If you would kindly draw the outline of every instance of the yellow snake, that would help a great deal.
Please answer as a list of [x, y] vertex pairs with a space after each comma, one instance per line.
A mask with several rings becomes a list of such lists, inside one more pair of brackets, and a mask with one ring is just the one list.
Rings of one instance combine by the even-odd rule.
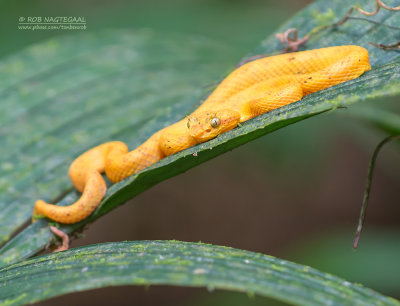
[[88, 217], [102, 200], [106, 192], [106, 185], [101, 173], [105, 172], [111, 182], [117, 182], [145, 168], [167, 156], [171, 155], [199, 143], [204, 142], [236, 127], [240, 123], [272, 110], [300, 100], [303, 96], [358, 77], [366, 71], [371, 69], [369, 64], [368, 51], [361, 46], [339, 46], [285, 54], [262, 58], [248, 63], [238, 68], [225, 78], [201, 106], [186, 118], [153, 134], [149, 139], [134, 150], [129, 152], [127, 145], [118, 141], [102, 144], [82, 154], [70, 165], [69, 174], [74, 185], [82, 194], [81, 198], [75, 203], [65, 207], [48, 204], [41, 200], [35, 202], [33, 217], [41, 215], [61, 223], [76, 223]]

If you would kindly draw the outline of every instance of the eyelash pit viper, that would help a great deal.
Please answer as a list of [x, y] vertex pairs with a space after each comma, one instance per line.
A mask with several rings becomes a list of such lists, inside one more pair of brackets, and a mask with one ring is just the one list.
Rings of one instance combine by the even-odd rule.
[[105, 172], [108, 178], [115, 183], [147, 167], [163, 158], [215, 137], [236, 127], [240, 123], [272, 110], [300, 100], [304, 96], [358, 77], [366, 71], [371, 70], [367, 50], [360, 46], [338, 46], [278, 55], [259, 59], [248, 63], [238, 68], [225, 78], [200, 107], [186, 118], [153, 134], [150, 138], [134, 150], [129, 152], [127, 145], [120, 141], [109, 142], [98, 146], [82, 154], [70, 165], [69, 174], [74, 185], [82, 194], [81, 198], [73, 204], [63, 207], [46, 203], [41, 200], [35, 202], [33, 217], [44, 216], [61, 223], [76, 223], [88, 217], [100, 203], [106, 192], [106, 185], [101, 173]]

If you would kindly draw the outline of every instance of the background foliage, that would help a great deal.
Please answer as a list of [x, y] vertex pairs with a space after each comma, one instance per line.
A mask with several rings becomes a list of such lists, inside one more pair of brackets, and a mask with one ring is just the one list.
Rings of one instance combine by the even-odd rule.
[[[323, 118], [287, 129], [263, 140], [258, 141], [228, 156], [198, 170], [192, 171], [181, 178], [158, 188], [154, 192], [154, 198], [139, 198], [137, 202], [149, 202], [128, 213], [122, 211], [116, 219], [119, 225], [125, 214], [127, 224], [135, 224], [129, 228], [133, 235], [129, 237], [125, 231], [109, 239], [112, 225], [97, 224], [97, 228], [103, 225], [106, 229], [98, 239], [102, 241], [109, 240], [133, 239], [176, 238], [186, 240], [204, 240], [215, 243], [233, 245], [242, 248], [260, 250], [260, 245], [266, 245], [261, 251], [278, 255], [282, 254], [286, 243], [294, 242], [322, 226], [326, 228], [354, 224], [360, 202], [366, 167], [358, 157], [363, 155], [363, 147], [371, 149], [374, 143], [374, 134], [378, 136], [380, 132], [372, 129], [364, 130], [356, 122], [345, 117], [329, 118], [323, 115]], [[225, 41], [221, 43], [216, 43], [219, 47], [214, 49], [214, 42], [212, 48], [207, 49], [207, 42], [198, 56], [205, 59], [198, 62], [199, 67], [205, 65], [207, 76], [189, 74], [191, 67], [187, 67], [188, 74], [175, 74], [177, 79], [181, 77], [191, 84], [213, 80], [217, 79], [222, 71], [226, 71], [232, 65], [238, 61], [243, 54], [252, 49], [250, 40], [254, 37], [254, 44], [266, 36], [265, 23], [280, 23], [279, 17], [291, 12], [283, 11], [278, 15], [279, 8], [267, 3], [265, 7], [261, 4], [253, 3], [243, 12], [243, 5], [238, 3], [228, 5], [223, 2], [216, 4], [211, 16], [207, 1], [188, 5], [180, 3], [175, 8], [179, 7], [181, 11], [169, 8], [169, 14], [163, 14], [167, 8], [158, 3], [159, 13], [150, 6], [146, 8], [143, 4], [136, 4], [135, 9], [137, 18], [129, 18], [131, 12], [125, 14], [115, 8], [115, 20], [105, 18], [100, 11], [109, 9], [104, 5], [93, 18], [99, 21], [92, 26], [107, 26], [111, 24], [117, 27], [121, 25], [149, 25], [158, 30], [177, 30], [192, 33], [201, 31], [208, 36]], [[88, 135], [80, 135], [81, 139], [71, 139], [72, 135], [71, 130], [59, 130], [66, 134], [62, 138], [65, 143], [47, 136], [42, 143], [31, 144], [43, 136], [38, 133], [41, 129], [35, 129], [37, 123], [54, 128], [54, 123], [43, 122], [40, 117], [35, 117], [36, 124], [24, 127], [31, 131], [24, 147], [30, 163], [35, 163], [33, 154], [50, 146], [64, 153], [68, 148], [68, 143], [74, 141], [85, 143]], [[35, 187], [36, 198], [50, 194], [44, 190], [51, 190], [57, 195], [57, 184], [64, 186], [68, 179], [60, 174], [65, 172], [67, 165], [61, 162], [63, 156], [57, 155], [49, 163], [64, 165], [60, 167], [47, 178], [40, 193]], [[390, 166], [381, 177], [383, 198], [376, 198], [377, 203], [384, 202], [389, 204], [396, 201], [391, 195], [390, 187], [399, 182], [394, 165], [399, 164], [389, 156], [385, 158]], [[10, 38], [10, 43], [3, 47], [3, 54], [9, 54], [14, 41], [14, 48], [46, 36], [58, 35], [58, 33], [42, 33], [36, 34], [18, 32], [16, 38]], [[152, 63], [154, 67], [166, 62], [163, 56], [170, 57], [178, 55], [181, 61], [191, 54], [183, 51], [191, 49], [191, 44], [186, 42], [170, 46], [172, 52], [163, 55], [153, 54], [161, 61]], [[32, 95], [32, 89], [40, 90], [40, 81], [35, 76], [33, 86], [22, 86], [18, 94], [27, 98], [27, 102], [34, 104], [39, 102], [40, 95]], [[396, 224], [392, 206], [372, 210], [371, 214], [390, 224]], [[89, 68], [88, 73], [80, 74], [82, 80], [87, 81], [98, 73], [95, 69], [101, 64], [95, 60], [91, 62], [81, 59]], [[245, 192], [240, 195], [232, 194], [231, 189], [243, 189], [234, 186], [240, 186], [243, 176], [254, 186], [251, 193]], [[5, 140], [7, 145], [12, 147], [12, 141], [20, 140], [24, 136], [5, 124], [2, 129], [6, 136], [10, 131], [17, 134]], [[116, 54], [114, 63], [113, 57], [100, 68], [108, 73], [112, 73], [117, 64], [116, 58], [125, 54]], [[28, 216], [25, 210], [22, 215], [15, 214], [18, 218], [5, 218], [4, 223], [10, 229], [10, 223], [18, 224]], [[22, 202], [29, 206], [33, 195], [25, 192], [31, 181], [27, 180], [18, 185], [27, 197]], [[208, 190], [220, 205], [217, 207], [208, 205], [209, 196], [203, 197], [196, 190]], [[365, 23], [358, 23], [367, 32], [381, 37], [381, 32], [373, 33], [377, 29]], [[319, 22], [329, 21], [336, 17], [327, 11], [318, 18]], [[48, 102], [54, 109], [48, 109], [55, 115], [58, 111], [52, 102], [54, 92], [49, 92]], [[217, 223], [219, 213], [232, 221], [221, 226]], [[393, 282], [387, 281], [388, 287], [381, 283], [374, 287], [368, 283], [368, 277], [366, 285], [385, 291]], [[317, 219], [312, 227], [307, 219], [298, 219], [300, 215], [310, 215], [312, 219]], [[361, 146], [355, 146], [348, 133], [350, 131], [355, 134]], [[20, 124], [25, 121], [18, 108], [10, 108], [21, 119], [16, 123]], [[399, 108], [386, 100], [380, 102], [391, 110]], [[46, 67], [35, 66], [34, 62], [28, 68], [34, 73]], [[171, 190], [186, 189], [178, 197], [167, 192]], [[274, 242], [273, 236], [265, 233], [269, 232], [273, 233], [279, 230], [282, 235]], [[15, 209], [16, 205], [10, 205], [10, 200], [3, 200], [7, 205], [5, 212]], [[346, 277], [351, 279], [366, 283], [356, 273]], [[97, 107], [98, 99], [87, 105], [89, 112]], [[165, 198], [165, 192], [171, 198], [170, 202], [158, 203], [157, 199]], [[2, 163], [4, 173], [11, 172], [10, 163]], [[21, 157], [11, 150], [6, 155], [16, 160]], [[10, 24], [17, 23], [12, 14], [4, 19]], [[68, 74], [74, 75], [74, 71], [61, 70], [64, 74], [62, 78], [66, 81]], [[290, 186], [290, 193], [285, 197], [281, 186]], [[354, 257], [348, 247], [344, 261]], [[313, 181], [319, 181], [322, 177], [327, 177], [324, 184], [314, 185]], [[297, 234], [293, 237], [293, 228], [302, 229], [303, 235]], [[14, 15], [25, 14], [20, 8], [14, 7]], [[353, 167], [360, 170], [352, 175], [346, 170]], [[36, 12], [40, 15], [40, 7], [28, 10], [29, 14]], [[210, 39], [196, 41], [197, 37], [192, 43], [197, 46]], [[336, 168], [339, 163], [344, 171], [328, 172]], [[276, 40], [272, 45], [268, 43], [270, 50], [278, 47]], [[192, 236], [187, 232], [187, 227], [192, 223]], [[164, 41], [173, 41], [173, 36], [165, 36]], [[183, 207], [176, 203], [186, 203], [189, 199], [190, 205]], [[367, 262], [357, 262], [355, 266], [363, 267]], [[61, 86], [67, 88], [72, 84], [64, 81]], [[397, 289], [391, 288], [387, 293], [394, 295]], [[254, 215], [255, 211], [259, 212], [260, 217], [257, 222]], [[135, 136], [131, 129], [125, 133], [131, 137]], [[246, 204], [245, 211], [240, 211], [239, 207], [243, 207], [244, 202], [253, 204]], [[119, 85], [129, 91], [125, 84], [123, 79]], [[317, 37], [316, 43], [324, 43], [323, 38]], [[226, 16], [224, 20], [218, 20], [215, 15]], [[308, 177], [305, 183], [300, 183], [299, 178]], [[267, 194], [262, 192], [266, 185], [269, 186]], [[196, 222], [188, 222], [188, 215], [192, 217]], [[343, 33], [339, 31], [337, 39], [343, 38]], [[142, 209], [151, 204], [148, 213]], [[206, 15], [211, 22], [202, 22]], [[70, 51], [64, 50], [66, 57], [71, 55]], [[341, 162], [338, 155], [348, 158]], [[105, 57], [109, 51], [105, 47], [103, 53]], [[50, 66], [55, 63], [49, 60], [45, 63]], [[200, 89], [197, 93], [199, 98], [204, 90]], [[177, 97], [171, 97], [170, 101], [172, 105]], [[397, 242], [387, 240], [387, 246]], [[351, 227], [347, 233], [350, 237], [353, 230]], [[60, 84], [56, 77], [52, 84]], [[352, 116], [359, 116], [356, 108]], [[209, 236], [205, 225], [205, 221], [209, 226]], [[179, 61], [179, 72], [184, 68]], [[53, 12], [45, 12], [51, 14], [56, 12], [57, 8], [53, 7]], [[111, 42], [112, 37], [108, 36], [105, 41]], [[161, 72], [157, 77], [158, 82], [162, 77]], [[213, 189], [212, 185], [218, 185], [217, 191]], [[248, 231], [243, 233], [243, 223]], [[165, 86], [172, 86], [166, 79]], [[109, 137], [114, 136], [110, 127]], [[337, 181], [341, 181], [345, 177], [343, 186]], [[168, 69], [174, 66], [173, 62], [169, 64]], [[263, 14], [269, 14], [270, 18], [265, 18]], [[160, 86], [158, 96], [164, 88]], [[164, 216], [168, 216], [168, 222], [164, 221]], [[235, 47], [224, 46], [233, 43]], [[13, 80], [8, 80], [7, 84], [11, 85]], [[15, 105], [10, 98], [9, 105]], [[239, 199], [239, 202], [233, 202], [233, 198]], [[184, 96], [185, 91], [180, 87], [181, 92]], [[213, 178], [208, 174], [213, 170]], [[197, 226], [199, 233], [193, 232]], [[248, 31], [250, 26], [254, 26], [253, 30]], [[280, 216], [285, 222], [278, 221]], [[352, 183], [346, 185], [346, 179]], [[226, 186], [226, 192], [220, 186]], [[19, 193], [16, 189], [10, 193]], [[188, 26], [183, 26], [185, 19]], [[126, 6], [121, 5], [127, 13]], [[144, 71], [150, 67], [143, 66]], [[149, 73], [150, 78], [156, 75]], [[148, 14], [147, 18], [137, 16], [142, 16]], [[388, 22], [396, 22], [393, 18]], [[10, 192], [8, 184], [5, 188]], [[286, 221], [287, 227], [282, 229]], [[367, 244], [368, 238], [363, 237]], [[270, 31], [276, 31], [271, 26]], [[105, 117], [99, 115], [99, 120]], [[373, 191], [379, 194], [379, 189]], [[296, 9], [293, 5], [289, 9]], [[347, 9], [343, 5], [343, 12]], [[215, 63], [208, 60], [215, 59]], [[62, 98], [58, 103], [62, 105]], [[312, 202], [308, 206], [305, 202]], [[330, 140], [337, 139], [336, 143]], [[324, 172], [320, 169], [329, 169]], [[173, 18], [177, 16], [186, 18]], [[213, 230], [215, 226], [219, 231]], [[18, 64], [13, 67], [18, 69]], [[213, 69], [214, 76], [210, 73]], [[228, 11], [228, 15], [222, 13]], [[193, 89], [187, 89], [187, 93]], [[24, 171], [18, 171], [19, 175]], [[115, 232], [121, 232], [118, 228]], [[309, 252], [315, 256], [315, 252]], [[394, 265], [395, 261], [389, 261]], [[47, 84], [46, 88], [52, 87]], [[48, 5], [47, 10], [52, 7]], [[51, 155], [50, 151], [45, 153]], [[58, 184], [55, 178], [59, 179]], [[30, 171], [28, 167], [25, 171]], [[197, 179], [192, 177], [197, 175]], [[329, 241], [329, 237], [324, 238]]]

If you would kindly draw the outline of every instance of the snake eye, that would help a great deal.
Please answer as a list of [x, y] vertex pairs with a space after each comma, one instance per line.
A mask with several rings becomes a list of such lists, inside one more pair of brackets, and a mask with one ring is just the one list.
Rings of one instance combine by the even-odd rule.
[[216, 117], [212, 119], [211, 118], [210, 125], [214, 128], [215, 128], [219, 126], [220, 124], [220, 119]]

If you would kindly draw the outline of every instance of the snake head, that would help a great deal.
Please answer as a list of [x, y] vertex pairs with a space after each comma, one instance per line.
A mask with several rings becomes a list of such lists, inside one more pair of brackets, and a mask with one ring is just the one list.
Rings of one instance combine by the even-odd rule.
[[240, 119], [240, 115], [238, 112], [226, 109], [215, 111], [206, 111], [198, 112], [188, 117], [187, 127], [188, 127], [190, 136], [194, 138], [199, 143], [207, 141], [215, 137], [220, 134], [228, 131], [234, 128], [238, 125]]

